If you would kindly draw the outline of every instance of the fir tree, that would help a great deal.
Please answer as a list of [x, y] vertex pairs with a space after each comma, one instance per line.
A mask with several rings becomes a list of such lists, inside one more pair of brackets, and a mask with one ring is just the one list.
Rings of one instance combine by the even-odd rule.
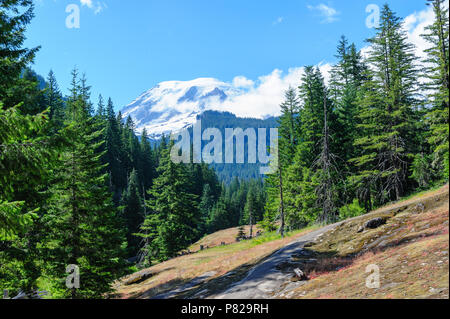
[[358, 183], [359, 193], [364, 195], [364, 201], [367, 203], [371, 191], [374, 190], [378, 202], [382, 203], [390, 199], [398, 200], [407, 189], [407, 181], [410, 162], [410, 155], [416, 145], [415, 141], [413, 120], [415, 120], [417, 103], [415, 99], [417, 75], [413, 62], [415, 58], [412, 45], [407, 42], [406, 35], [399, 18], [385, 5], [381, 14], [381, 22], [376, 35], [367, 41], [373, 46], [368, 60], [371, 65], [369, 72], [370, 80], [366, 81], [362, 89], [363, 93], [360, 103], [361, 107], [359, 114], [361, 123], [358, 127], [362, 130], [362, 136], [355, 141], [355, 146], [363, 149], [362, 155], [351, 161], [359, 168], [359, 173], [354, 177], [354, 181]]
[[50, 109], [50, 118], [54, 124], [54, 125], [57, 130], [61, 128], [63, 124], [64, 120], [64, 101], [54, 74], [53, 71], [50, 71], [47, 78], [47, 84], [45, 94], [45, 102], [46, 106]]
[[192, 182], [189, 176], [188, 170], [185, 164], [177, 164], [173, 163], [170, 157], [170, 146], [162, 151], [161, 161], [158, 170], [159, 176], [155, 179], [152, 187], [149, 193], [148, 207], [151, 212], [147, 217], [152, 226], [156, 228], [158, 233], [152, 244], [158, 253], [158, 259], [163, 260], [173, 257], [180, 251], [192, 243], [193, 239], [198, 235], [198, 226], [200, 223], [200, 218], [198, 209], [197, 196], [189, 192], [192, 187]]
[[[96, 142], [101, 133], [97, 128], [95, 120], [89, 115], [89, 103], [85, 99], [88, 95], [81, 89], [76, 78], [72, 80], [75, 87], [70, 88], [72, 93], [68, 103], [68, 112], [63, 133], [69, 145], [65, 151], [61, 153], [58, 166], [54, 171], [52, 185], [49, 191], [52, 197], [48, 205], [48, 213], [43, 217], [48, 228], [48, 237], [45, 245], [46, 261], [48, 272], [55, 280], [55, 292], [62, 297], [81, 298], [98, 298], [111, 291], [111, 282], [123, 273], [123, 245], [125, 240], [124, 235], [120, 229], [120, 222], [107, 187], [107, 175], [101, 173], [103, 167], [100, 162], [102, 154], [98, 152], [98, 147], [104, 142]], [[79, 289], [65, 290], [66, 267], [71, 264], [76, 265], [80, 268], [81, 285]]]
[[126, 234], [128, 245], [128, 249], [129, 255], [134, 256], [138, 252], [140, 241], [134, 234], [139, 232], [139, 227], [142, 223], [144, 219], [143, 202], [141, 198], [138, 178], [136, 170], [133, 170], [129, 178], [128, 185], [126, 192], [124, 192], [122, 200], [123, 212], [123, 217], [125, 221], [127, 230], [127, 234]]
[[22, 47], [25, 39], [26, 28], [34, 16], [34, 6], [32, 0], [9, 0], [0, 2], [0, 40], [0, 74], [0, 100], [6, 108], [14, 106], [21, 102], [26, 102], [28, 108], [29, 101], [25, 100], [27, 96], [24, 91], [29, 83], [21, 77], [26, 68], [34, 59], [35, 55], [40, 47], [30, 49]]
[[425, 76], [429, 79], [428, 87], [431, 92], [429, 95], [429, 99], [432, 104], [432, 107], [427, 116], [430, 127], [430, 133], [428, 142], [432, 145], [435, 159], [434, 164], [440, 172], [443, 168], [449, 164], [444, 162], [448, 157], [449, 147], [449, 123], [448, 121], [449, 115], [449, 27], [448, 8], [445, 8], [445, 0], [428, 0], [428, 4], [432, 6], [435, 16], [435, 20], [430, 26], [426, 27], [426, 33], [422, 36], [431, 44], [431, 48], [425, 50], [427, 57], [424, 62], [428, 65]]

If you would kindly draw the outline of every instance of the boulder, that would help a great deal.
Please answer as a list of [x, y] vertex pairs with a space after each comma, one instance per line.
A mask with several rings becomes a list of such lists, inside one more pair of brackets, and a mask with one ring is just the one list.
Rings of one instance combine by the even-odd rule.
[[293, 278], [292, 277], [292, 281], [304, 281], [308, 280], [308, 278], [304, 272], [300, 269], [299, 268], [295, 268], [294, 270], [294, 274], [295, 274]]
[[130, 276], [131, 277], [126, 278], [123, 282], [124, 285], [129, 285], [136, 284], [142, 282], [146, 280], [154, 275], [154, 273], [149, 271], [142, 271], [144, 272], [139, 272]]
[[367, 228], [371, 229], [375, 229], [385, 224], [386, 224], [387, 219], [385, 218], [374, 218], [365, 223], [364, 228], [367, 229]]
[[415, 206], [414, 211], [414, 213], [417, 214], [423, 213], [425, 209], [425, 205], [423, 203], [419, 203]]

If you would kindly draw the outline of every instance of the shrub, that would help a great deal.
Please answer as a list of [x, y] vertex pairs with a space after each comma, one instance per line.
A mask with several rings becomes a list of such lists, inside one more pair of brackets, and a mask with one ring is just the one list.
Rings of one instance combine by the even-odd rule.
[[412, 172], [411, 177], [418, 183], [419, 187], [423, 189], [428, 187], [432, 180], [433, 174], [432, 166], [431, 165], [432, 161], [430, 157], [423, 154], [416, 154], [413, 161], [411, 169]]
[[344, 220], [350, 218], [362, 215], [366, 211], [359, 204], [358, 200], [354, 199], [352, 203], [348, 205], [344, 206], [339, 209], [339, 216], [340, 220]]

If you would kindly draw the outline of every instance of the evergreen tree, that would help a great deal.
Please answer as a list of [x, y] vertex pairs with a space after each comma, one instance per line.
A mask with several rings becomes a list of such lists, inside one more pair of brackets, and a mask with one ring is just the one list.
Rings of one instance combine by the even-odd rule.
[[49, 177], [50, 170], [54, 165], [58, 148], [58, 139], [48, 137], [48, 117], [45, 113], [34, 116], [22, 114], [18, 107], [14, 107], [4, 110], [0, 102], [0, 285], [12, 293], [16, 293], [20, 290], [30, 294], [37, 286], [37, 280], [41, 273], [37, 246], [42, 235], [39, 231], [41, 224], [40, 218], [45, 211], [40, 209], [47, 196], [43, 193]]
[[202, 223], [201, 229], [202, 233], [206, 233], [207, 231], [207, 225], [208, 219], [215, 204], [216, 204], [217, 200], [213, 193], [210, 185], [209, 184], [205, 184], [203, 188], [203, 192], [199, 206], [199, 208], [201, 216], [201, 225]]
[[362, 60], [360, 53], [358, 53], [354, 44], [349, 45], [347, 39], [343, 36], [338, 45], [336, 57], [338, 60], [337, 64], [332, 68], [329, 93], [333, 106], [333, 113], [336, 117], [334, 132], [334, 141], [332, 151], [341, 159], [340, 164], [340, 170], [345, 172], [346, 168], [344, 164], [355, 157], [356, 151], [354, 145], [354, 141], [357, 136], [357, 100], [359, 89], [363, 82], [366, 67]]
[[50, 109], [50, 117], [56, 129], [60, 129], [62, 127], [64, 120], [64, 101], [54, 74], [53, 71], [50, 71], [47, 78], [47, 84], [45, 92], [45, 102], [46, 106]]
[[444, 0], [428, 0], [428, 4], [432, 6], [435, 16], [435, 20], [430, 26], [426, 27], [426, 32], [423, 36], [432, 46], [425, 51], [427, 54], [426, 62], [428, 66], [426, 70], [426, 76], [429, 80], [428, 87], [431, 92], [429, 99], [432, 104], [432, 107], [427, 116], [430, 127], [430, 133], [428, 142], [432, 145], [435, 159], [434, 164], [438, 171], [442, 172], [445, 166], [449, 165], [443, 161], [448, 160], [449, 144], [449, 89], [449, 27], [448, 6], [446, 9]]
[[12, 293], [20, 290], [30, 294], [37, 285], [37, 280], [41, 273], [38, 246], [42, 235], [40, 218], [44, 212], [40, 209], [46, 198], [44, 191], [51, 169], [54, 164], [59, 138], [49, 134], [48, 116], [43, 98], [42, 85], [43, 80], [28, 68], [39, 48], [27, 49], [22, 47], [25, 37], [26, 28], [33, 16], [33, 5], [31, 1], [20, 1], [13, 0], [0, 2], [0, 151], [0, 286]]
[[210, 216], [207, 224], [208, 232], [213, 233], [219, 230], [230, 228], [233, 224], [229, 208], [230, 206], [229, 201], [224, 197], [220, 197], [219, 199], [210, 212]]
[[359, 172], [354, 178], [360, 194], [364, 193], [363, 199], [367, 208], [371, 190], [375, 191], [377, 202], [382, 203], [390, 199], [398, 200], [405, 192], [408, 187], [408, 173], [411, 160], [410, 155], [416, 145], [415, 140], [413, 122], [416, 118], [416, 110], [417, 101], [415, 100], [417, 75], [413, 62], [415, 58], [412, 45], [407, 42], [406, 34], [399, 19], [386, 4], [381, 13], [381, 20], [378, 32], [374, 37], [368, 40], [372, 47], [368, 61], [371, 66], [368, 73], [370, 78], [362, 88], [363, 94], [361, 99], [359, 116], [361, 123], [358, 127], [362, 130], [362, 136], [355, 141], [355, 146], [363, 149], [362, 155], [351, 161], [359, 168]]
[[138, 178], [136, 170], [133, 170], [129, 178], [128, 185], [126, 192], [124, 192], [122, 200], [123, 212], [123, 219], [125, 220], [127, 231], [126, 235], [128, 244], [128, 252], [130, 256], [135, 256], [139, 249], [140, 239], [133, 235], [139, 231], [139, 227], [142, 223], [144, 219], [143, 202], [141, 198]]
[[122, 191], [126, 186], [126, 171], [124, 174], [124, 168], [121, 159], [123, 156], [120, 151], [123, 150], [121, 136], [121, 132], [115, 114], [112, 100], [109, 97], [107, 104], [107, 108], [106, 113], [107, 119], [105, 137], [105, 145], [106, 149], [105, 160], [107, 164], [107, 169], [110, 174], [113, 188], [115, 202], [118, 203]]
[[98, 99], [98, 103], [97, 108], [96, 115], [99, 119], [104, 120], [106, 119], [106, 113], [103, 96], [100, 94]]
[[292, 164], [285, 169], [286, 174], [284, 196], [284, 206], [286, 218], [286, 223], [289, 229], [294, 229], [302, 227], [306, 224], [316, 221], [319, 215], [319, 204], [320, 200], [316, 194], [316, 190], [319, 185], [319, 180], [320, 174], [316, 162], [323, 150], [324, 122], [325, 114], [324, 101], [326, 101], [327, 110], [331, 113], [331, 103], [327, 97], [323, 77], [319, 69], [312, 67], [306, 67], [305, 72], [302, 78], [302, 84], [299, 89], [302, 107], [300, 113], [300, 117], [299, 142]]
[[156, 171], [154, 154], [148, 138], [147, 132], [144, 127], [141, 138], [140, 145], [140, 152], [141, 156], [140, 165], [140, 174], [143, 185], [145, 189], [149, 189], [151, 187], [153, 179], [156, 175]]
[[[101, 154], [97, 151], [102, 142], [96, 142], [101, 133], [97, 128], [95, 120], [89, 115], [89, 103], [85, 99], [88, 95], [83, 91], [75, 77], [73, 81], [75, 87], [70, 88], [72, 93], [68, 103], [65, 127], [63, 133], [69, 145], [65, 151], [60, 154], [59, 164], [53, 173], [54, 179], [49, 190], [52, 197], [49, 201], [47, 209], [48, 213], [43, 217], [48, 232], [48, 236], [44, 248], [48, 273], [55, 279], [55, 293], [61, 297], [82, 298], [98, 298], [111, 291], [111, 282], [124, 273], [123, 254], [124, 235], [120, 229], [120, 221], [107, 187], [107, 175], [101, 173], [103, 167], [100, 163]], [[81, 285], [79, 289], [66, 290], [65, 286], [66, 270], [67, 265], [77, 265], [80, 270]]]
[[[14, 106], [21, 102], [25, 102], [28, 108], [30, 106], [25, 93], [29, 84], [25, 78], [21, 77], [26, 68], [34, 59], [36, 53], [40, 47], [29, 49], [23, 47], [25, 36], [26, 28], [34, 16], [34, 6], [32, 0], [9, 0], [0, 2], [0, 40], [0, 75], [0, 100], [6, 108]], [[35, 96], [29, 96], [34, 100]]]
[[198, 226], [200, 223], [200, 217], [198, 209], [197, 196], [188, 191], [193, 187], [186, 164], [177, 164], [173, 163], [170, 157], [170, 146], [162, 151], [161, 161], [158, 170], [159, 176], [155, 179], [149, 194], [148, 206], [151, 212], [147, 217], [153, 227], [157, 228], [157, 236], [152, 242], [152, 251], [156, 251], [158, 260], [163, 260], [173, 257], [180, 251], [192, 243], [193, 239], [198, 235]]
[[336, 155], [332, 153], [331, 138], [329, 123], [329, 116], [331, 108], [328, 105], [328, 98], [326, 89], [324, 93], [323, 112], [324, 116], [323, 125], [324, 126], [323, 135], [321, 146], [321, 152], [316, 161], [314, 166], [318, 169], [317, 173], [319, 183], [316, 189], [318, 203], [321, 208], [321, 211], [319, 215], [319, 221], [322, 223], [327, 223], [330, 221], [334, 221], [337, 215], [337, 204], [338, 182], [337, 177], [339, 174], [339, 169], [335, 164]]
[[296, 92], [293, 88], [289, 88], [285, 94], [285, 101], [280, 105], [281, 111], [281, 115], [278, 121], [279, 125], [279, 132], [280, 136], [279, 143], [280, 165], [286, 166], [292, 163], [298, 141], [299, 133], [298, 131], [299, 127], [298, 118], [300, 110], [300, 107]]

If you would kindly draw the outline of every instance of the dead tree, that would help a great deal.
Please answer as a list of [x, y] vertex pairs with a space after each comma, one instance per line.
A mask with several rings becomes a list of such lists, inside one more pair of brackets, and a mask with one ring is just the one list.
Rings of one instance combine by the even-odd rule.
[[317, 202], [318, 206], [320, 206], [322, 211], [319, 216], [319, 222], [324, 223], [328, 223], [333, 218], [336, 209], [333, 196], [334, 188], [335, 184], [333, 176], [333, 170], [335, 171], [335, 175], [339, 175], [335, 164], [333, 166], [333, 158], [335, 157], [330, 150], [330, 135], [328, 123], [327, 94], [327, 91], [325, 87], [324, 92], [324, 124], [322, 144], [322, 150], [317, 160], [314, 162], [313, 166], [317, 166], [321, 168], [321, 172], [322, 176], [319, 184], [316, 188], [316, 193], [318, 197]]

